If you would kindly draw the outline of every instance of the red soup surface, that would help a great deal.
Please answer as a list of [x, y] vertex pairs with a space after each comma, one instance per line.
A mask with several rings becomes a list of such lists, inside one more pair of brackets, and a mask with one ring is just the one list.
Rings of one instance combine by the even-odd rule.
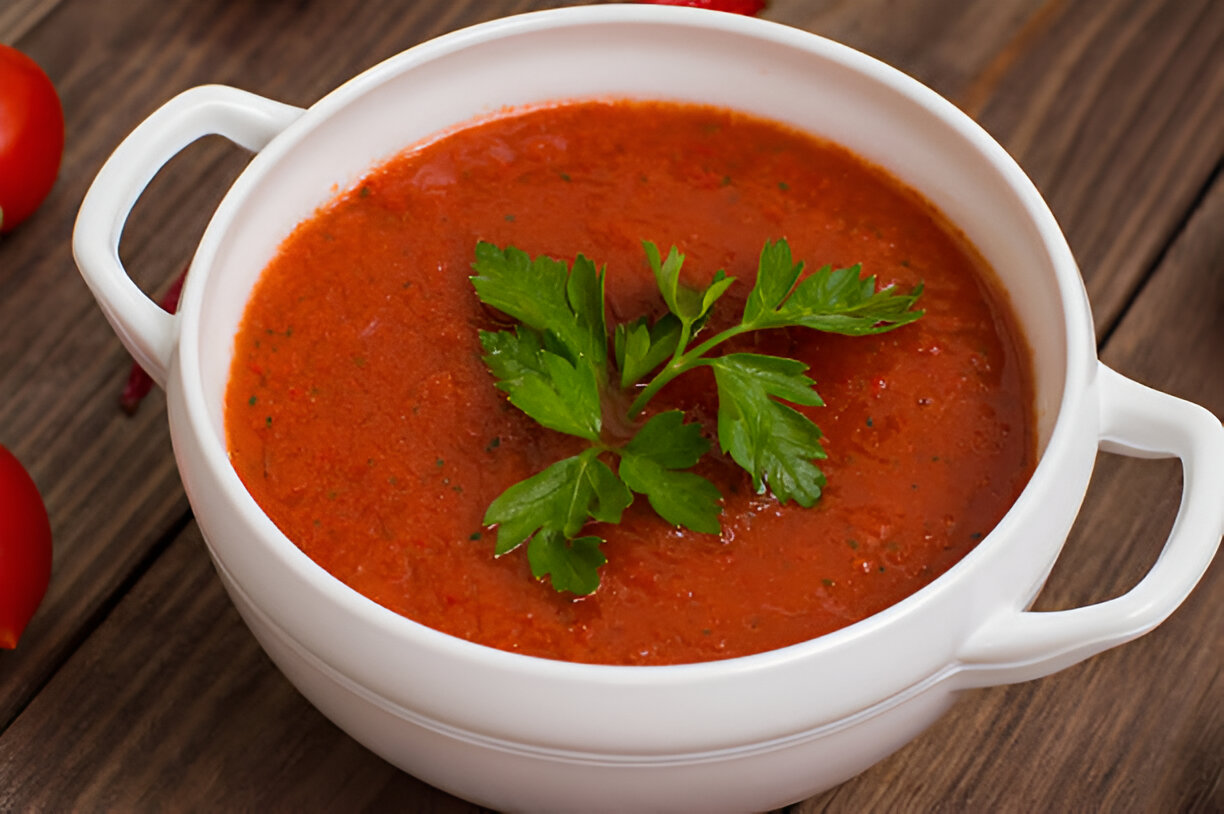
[[[660, 664], [722, 659], [796, 644], [862, 619], [914, 593], [966, 555], [1006, 512], [1030, 476], [1035, 459], [1030, 362], [1004, 297], [989, 283], [991, 272], [964, 239], [913, 191], [845, 150], [773, 123], [710, 107], [614, 101], [509, 111], [410, 150], [382, 166], [294, 230], [257, 284], [237, 338], [225, 412], [231, 461], [251, 494], [282, 531], [323, 568], [370, 599], [432, 628], [499, 649], [584, 663]], [[576, 452], [575, 439], [543, 429], [508, 403], [483, 363], [477, 330], [505, 327], [477, 298], [469, 279], [478, 239], [570, 261], [581, 252], [607, 268], [609, 322], [666, 313], [640, 241], [680, 248], [690, 284], [706, 282], [720, 268], [739, 279], [716, 308], [715, 320], [738, 320], [764, 241], [783, 237], [808, 268], [859, 264], [882, 285], [925, 286], [922, 320], [883, 335], [851, 339], [798, 328], [756, 333], [741, 347], [805, 361], [827, 406], [802, 409], [825, 433], [827, 488], [815, 508], [803, 509], [754, 492], [749, 476], [714, 451], [698, 467], [725, 495], [722, 536], [696, 534], [661, 521], [640, 495], [619, 525], [598, 527], [608, 559], [597, 593], [579, 598], [532, 579], [523, 548], [495, 559], [494, 532], [480, 524], [487, 506], [507, 487]], [[651, 406], [683, 408], [715, 434], [716, 396], [712, 377], [704, 367], [669, 384]]]

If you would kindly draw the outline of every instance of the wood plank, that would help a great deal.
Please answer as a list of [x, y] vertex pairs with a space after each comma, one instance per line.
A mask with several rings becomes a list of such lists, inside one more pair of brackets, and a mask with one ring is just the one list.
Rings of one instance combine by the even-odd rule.
[[0, 7], [0, 43], [12, 46], [20, 40], [58, 5], [62, 0], [6, 0]]
[[[57, 539], [56, 574], [48, 601], [17, 653], [0, 653], [0, 726], [25, 709], [0, 739], [0, 809], [184, 807], [208, 798], [222, 808], [319, 808], [359, 801], [376, 810], [415, 800], [426, 810], [472, 810], [421, 787], [363, 751], [318, 716], [275, 674], [224, 601], [191, 526], [163, 551], [161, 542], [184, 523], [186, 508], [173, 468], [160, 395], [130, 421], [113, 409], [127, 361], [72, 269], [67, 243], [77, 202], [107, 152], [146, 114], [176, 91], [207, 81], [223, 81], [304, 105], [360, 69], [433, 33], [544, 3], [455, 3], [432, 15], [423, 4], [249, 3], [172, 4], [135, 0], [119, 5], [76, 0], [5, 0], [47, 10], [49, 24], [27, 27], [20, 45], [38, 57], [61, 88], [69, 118], [69, 146], [60, 184], [40, 214], [0, 246], [0, 440], [27, 460], [49, 501]], [[1007, 1], [997, 4], [774, 1], [770, 16], [823, 31], [901, 66], [963, 104], [1012, 149], [1050, 199], [1087, 271], [1101, 330], [1118, 318], [1221, 156], [1221, 3], [1124, 4]], [[1158, 632], [1048, 680], [973, 694], [925, 737], [858, 780], [799, 808], [846, 811], [885, 807], [987, 810], [1094, 808], [1219, 810], [1223, 753], [1217, 564], [1188, 604]], [[1179, 242], [1105, 351], [1122, 370], [1224, 410], [1218, 367], [1201, 348], [1220, 348], [1220, 291], [1195, 288], [1221, 263], [1215, 225], [1223, 218], [1217, 183], [1193, 229]], [[1086, 512], [1041, 603], [1065, 607], [1119, 592], [1150, 564], [1176, 501], [1175, 467], [1103, 458]], [[138, 207], [124, 240], [123, 258], [147, 290], [159, 290], [186, 260], [209, 212], [247, 158], [222, 142], [209, 140], [170, 164]], [[1152, 664], [1182, 679], [1170, 687], [1153, 679]], [[1137, 699], [1134, 709], [1115, 710], [1118, 697]], [[1158, 327], [1176, 323], [1175, 338]]]
[[196, 525], [189, 526], [0, 739], [0, 811], [86, 811], [195, 810], [203, 803], [217, 811], [267, 811], [402, 810], [462, 813], [482, 810], [432, 789], [367, 752], [316, 712], [271, 665], [230, 604], [209, 562]]
[[[0, 809], [182, 808], [205, 798], [220, 809], [326, 810], [335, 807], [472, 812], [478, 809], [429, 789], [364, 751], [313, 711], [275, 672], [224, 598], [193, 525], [182, 534], [0, 739]], [[1220, 668], [1224, 633], [1217, 624], [1224, 599], [1224, 567], [1217, 563], [1187, 603], [1158, 631], [1055, 676], [1037, 682], [970, 693], [950, 715], [900, 753], [847, 784], [796, 807], [797, 812], [884, 810], [1055, 810], [1212, 811], [1224, 806], [1224, 685]], [[1106, 349], [1105, 359], [1121, 371], [1224, 412], [1224, 383], [1212, 356], [1194, 351], [1220, 345], [1224, 278], [1204, 271], [1224, 267], [1224, 236], [1215, 227], [1224, 217], [1224, 181], [1220, 180]], [[1049, 610], [1119, 595], [1149, 567], [1177, 504], [1177, 468], [1171, 463], [1103, 457], [1086, 508], [1038, 606]], [[66, 709], [89, 710], [88, 714], [64, 715]]]
[[1107, 333], [1198, 198], [1224, 151], [1224, 4], [1210, 0], [1099, 3], [1050, 0], [1036, 2], [895, 4], [880, 0], [849, 4], [776, 0], [769, 14], [778, 20], [830, 36], [902, 69], [957, 103], [1008, 149], [1037, 185], [1063, 227], [1086, 280], [1100, 337]]
[[[0, 392], [16, 394], [0, 403], [0, 439], [26, 459], [44, 490], [56, 528], [56, 570], [49, 598], [17, 652], [0, 654], [0, 722], [15, 714], [153, 554], [159, 538], [182, 519], [186, 508], [171, 462], [160, 394], [155, 394], [134, 420], [119, 415], [112, 401], [126, 371], [127, 359], [74, 274], [65, 239], [86, 184], [113, 146], [145, 115], [179, 90], [211, 80], [237, 85], [292, 103], [307, 104], [345, 78], [403, 47], [460, 25], [552, 3], [453, 4], [440, 16], [417, 9], [367, 4], [358, 11], [320, 2], [265, 6], [251, 16], [249, 3], [167, 4], [135, 0], [126, 4], [64, 3], [49, 26], [31, 32], [21, 45], [40, 59], [61, 90], [68, 116], [69, 142], [60, 183], [38, 217], [4, 242], [5, 263], [0, 272], [0, 323], [8, 326], [0, 342]], [[125, 234], [121, 255], [138, 282], [150, 291], [161, 289], [184, 263], [211, 210], [247, 158], [223, 143], [205, 141], [174, 161], [158, 177], [135, 210]], [[320, 45], [309, 32], [346, 31]], [[902, 28], [884, 32], [887, 39], [905, 36]]]
[[[60, 90], [67, 117], [67, 146], [59, 182], [38, 214], [0, 244], [0, 394], [0, 440], [24, 460], [46, 495], [56, 542], [55, 572], [48, 598], [16, 653], [0, 653], [0, 725], [14, 715], [146, 561], [160, 538], [184, 519], [187, 509], [172, 462], [161, 394], [156, 392], [133, 420], [118, 413], [115, 404], [129, 361], [76, 274], [68, 245], [77, 204], [107, 154], [142, 119], [176, 92], [207, 81], [232, 84], [290, 103], [306, 105], [358, 71], [408, 46], [458, 26], [560, 2], [452, 3], [436, 14], [427, 5], [363, 4], [356, 10], [320, 0], [291, 4], [171, 4], [142, 0], [119, 3], [65, 2], [38, 6], [47, 24], [27, 28], [19, 45], [38, 59]], [[192, 146], [166, 166], [134, 209], [124, 234], [120, 257], [145, 291], [160, 292], [187, 262], [211, 212], [249, 157], [215, 137]], [[906, 37], [906, 27], [894, 25], [872, 36], [870, 26], [858, 32], [859, 43], [887, 52]], [[957, 69], [962, 78], [977, 69], [972, 59]], [[797, 13], [778, 3], [778, 18]], [[904, 20], [924, 19], [911, 8]]]
[[[968, 3], [957, 0], [931, 0], [919, 3], [899, 3], [888, 0], [857, 0], [853, 2], [813, 2], [809, 0], [772, 0], [763, 17], [817, 33], [852, 47], [900, 69], [952, 100], [964, 98], [1000, 60], [1000, 56], [1022, 45], [1030, 48], [1033, 37], [1044, 33], [1061, 2], [1046, 0], [1000, 0], [990, 3]], [[994, 88], [983, 89], [974, 95], [988, 97]]]
[[[126, 134], [156, 107], [183, 89], [210, 82], [231, 83], [290, 103], [307, 104], [362, 69], [400, 50], [456, 27], [554, 2], [469, 2], [448, 4], [442, 14], [417, 6], [316, 2], [261, 4], [226, 2], [198, 4], [135, 0], [115, 4], [65, 0], [48, 9], [42, 25], [32, 26], [17, 44], [40, 62], [58, 88], [66, 114], [66, 149], [58, 183], [38, 214], [0, 241], [0, 439], [25, 463], [43, 492], [52, 521], [56, 549], [53, 579], [47, 598], [16, 652], [0, 651], [0, 727], [23, 706], [143, 565], [160, 539], [184, 520], [188, 509], [173, 462], [161, 394], [155, 393], [134, 419], [121, 414], [116, 405], [130, 362], [77, 274], [69, 243], [78, 204], [103, 161]], [[159, 174], [129, 218], [120, 253], [134, 279], [148, 291], [159, 291], [185, 266], [213, 209], [250, 156], [215, 137], [188, 148]], [[343, 36], [318, 37], [317, 32], [342, 32]]]
[[1110, 329], [1197, 200], [1224, 153], [1224, 4], [1210, 0], [1168, 0], [1152, 3], [1064, 3], [1049, 19], [1041, 36], [1029, 38], [1022, 53], [1009, 55], [1010, 65], [975, 115], [1015, 157], [1037, 185], [1064, 229], [1086, 281], [1100, 338]]
[[[848, 783], [798, 807], [800, 813], [881, 810], [1052, 811], [1224, 811], [1224, 670], [1224, 565], [1218, 557], [1196, 590], [1168, 621], [1148, 635], [1053, 676], [1035, 682], [971, 692], [952, 712], [910, 746]], [[1219, 179], [1105, 349], [1103, 359], [1124, 374], [1224, 413], [1224, 384], [1218, 353], [1224, 342], [1224, 231], [1224, 177]], [[1124, 594], [1151, 567], [1168, 531], [1180, 500], [1180, 469], [1174, 461], [1143, 461], [1102, 454], [1082, 513], [1036, 607], [1045, 610], [1074, 607]]]

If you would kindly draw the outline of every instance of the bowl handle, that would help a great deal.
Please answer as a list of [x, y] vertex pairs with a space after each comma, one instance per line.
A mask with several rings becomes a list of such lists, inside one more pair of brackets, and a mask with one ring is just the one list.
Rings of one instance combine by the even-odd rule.
[[1015, 608], [999, 612], [975, 631], [961, 648], [959, 685], [984, 686], [1029, 680], [1049, 674], [1150, 631], [1168, 617], [1187, 596], [1209, 566], [1224, 534], [1224, 427], [1218, 419], [1202, 407], [1139, 384], [1100, 364], [1098, 380], [1101, 415], [1100, 449], [1141, 458], [1179, 457], [1183, 467], [1183, 488], [1180, 508], [1164, 547], [1149, 573], [1125, 595], [1100, 603], [1065, 611], [1033, 612]]
[[230, 87], [209, 85], [191, 88], [168, 101], [134, 129], [105, 162], [85, 196], [76, 221], [73, 242], [74, 257], [82, 275], [122, 343], [159, 386], [164, 387], [177, 338], [177, 318], [164, 311], [133, 282], [120, 261], [118, 252], [121, 233], [131, 210], [149, 182], [165, 163], [194, 141], [206, 135], [220, 135], [251, 151], [259, 151], [305, 111]]

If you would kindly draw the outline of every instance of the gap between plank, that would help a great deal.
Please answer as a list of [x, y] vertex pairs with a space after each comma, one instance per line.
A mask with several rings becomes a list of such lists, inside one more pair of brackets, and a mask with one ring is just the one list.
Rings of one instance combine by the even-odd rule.
[[28, 706], [40, 695], [68, 661], [78, 653], [82, 645], [96, 630], [102, 626], [139, 580], [143, 578], [172, 543], [181, 535], [194, 519], [193, 513], [189, 509], [168, 527], [147, 550], [125, 577], [91, 614], [84, 618], [72, 637], [67, 641], [60, 658], [48, 662], [46, 671], [36, 682], [32, 682], [24, 702], [14, 708], [8, 719], [0, 720], [0, 737], [23, 713]]
[[1097, 345], [1098, 355], [1103, 353], [1113, 335], [1127, 314], [1159, 271], [1173, 247], [1185, 233], [1195, 213], [1204, 202], [1211, 190], [1224, 173], [1224, 159], [1220, 159], [1215, 165], [1175, 223], [1174, 228], [1170, 229], [1167, 237], [1157, 250], [1146, 272], [1137, 279], [1123, 300], [1122, 305], [1104, 325]]

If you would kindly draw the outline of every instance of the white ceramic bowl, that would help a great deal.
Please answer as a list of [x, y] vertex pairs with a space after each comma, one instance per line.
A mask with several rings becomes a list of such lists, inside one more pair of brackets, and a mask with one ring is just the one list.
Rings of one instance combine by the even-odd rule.
[[[173, 443], [186, 490], [221, 578], [248, 625], [278, 666], [314, 704], [357, 739], [404, 770], [459, 796], [499, 809], [735, 811], [773, 808], [810, 796], [859, 772], [908, 741], [940, 715], [964, 688], [1032, 679], [1149, 631], [1177, 607], [1206, 569], [1224, 532], [1224, 430], [1210, 412], [1127, 380], [1098, 363], [1084, 288], [1063, 236], [1035, 189], [1003, 150], [955, 107], [909, 78], [853, 50], [798, 30], [739, 16], [668, 7], [598, 6], [522, 15], [459, 31], [400, 54], [352, 80], [305, 111], [221, 86], [196, 87], [169, 102], [136, 129], [103, 167], [81, 208], [74, 241], [79, 268], [124, 344], [167, 390]], [[263, 515], [226, 460], [223, 399], [236, 327], [257, 276], [294, 225], [382, 160], [430, 134], [507, 105], [607, 95], [709, 102], [780, 120], [846, 145], [918, 189], [957, 223], [998, 271], [1034, 352], [1040, 457], [1033, 479], [1001, 522], [967, 558], [927, 587], [885, 611], [833, 634], [777, 651], [712, 663], [659, 667], [592, 666], [525, 657], [458, 640], [404, 619], [357, 594], [310, 561]], [[1182, 508], [1159, 561], [1130, 593], [1099, 605], [1048, 613], [1026, 612], [1057, 557], [1086, 489], [1098, 448], [1145, 456], [1175, 455], [1184, 461]], [[194, 256], [178, 316], [166, 315], [134, 286], [118, 261], [117, 244], [127, 214], [156, 169], [195, 138], [218, 133], [258, 153], [221, 203]]]

